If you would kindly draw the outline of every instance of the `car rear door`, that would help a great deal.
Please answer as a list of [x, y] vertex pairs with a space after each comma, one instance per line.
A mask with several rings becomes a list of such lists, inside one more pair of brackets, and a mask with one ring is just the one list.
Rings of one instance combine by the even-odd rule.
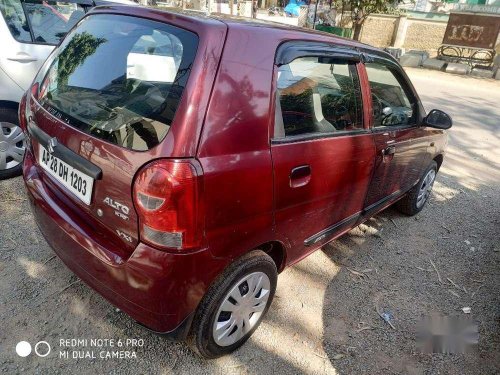
[[274, 173], [275, 207], [276, 229], [280, 238], [284, 238], [290, 247], [289, 262], [296, 261], [318, 246], [353, 225], [359, 217], [371, 177], [375, 151], [372, 138], [368, 130], [362, 103], [363, 94], [359, 79], [360, 57], [355, 51], [322, 43], [286, 42], [277, 52], [275, 116], [274, 133], [271, 144]]
[[0, 24], [0, 39], [2, 47], [2, 54], [0, 54], [0, 68], [23, 90], [27, 90], [41, 66], [62, 38], [85, 14], [84, 9], [92, 4], [89, 0], [68, 1], [64, 2], [28, 0], [0, 0], [0, 7], [8, 30], [3, 30]]
[[365, 211], [369, 214], [403, 193], [413, 186], [419, 179], [421, 171], [421, 165], [427, 148], [420, 141], [418, 135], [421, 131], [418, 126], [419, 122], [420, 110], [418, 98], [406, 80], [399, 66], [391, 60], [377, 56], [369, 56], [363, 65], [366, 69], [366, 77], [369, 84], [371, 95], [371, 111], [370, 122], [376, 149], [376, 156], [374, 172], [365, 203]]
[[[152, 160], [164, 157], [192, 158], [196, 150], [197, 136], [208, 100], [208, 91], [184, 96], [182, 92], [199, 87], [211, 87], [218, 61], [202, 52], [197, 56], [197, 49], [212, 54], [220, 53], [226, 27], [218, 21], [214, 29], [220, 38], [210, 38], [205, 34], [207, 26], [193, 25], [192, 21], [177, 18], [174, 25], [142, 18], [112, 14], [94, 14], [88, 16], [65, 39], [41, 70], [32, 91], [35, 95], [26, 117], [31, 119], [28, 126], [32, 143], [31, 147], [46, 185], [68, 211], [84, 222], [97, 240], [110, 241], [121, 257], [127, 257], [139, 241], [138, 218], [133, 202], [132, 194], [134, 177], [139, 169]], [[182, 27], [196, 27], [202, 38]], [[183, 128], [184, 121], [190, 125], [187, 130]]]

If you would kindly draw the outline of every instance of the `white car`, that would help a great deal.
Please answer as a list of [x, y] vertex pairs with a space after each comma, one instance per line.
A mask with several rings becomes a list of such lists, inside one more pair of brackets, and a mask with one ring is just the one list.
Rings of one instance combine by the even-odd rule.
[[65, 0], [64, 2], [47, 0], [0, 0], [0, 152], [0, 180], [15, 176], [20, 174], [25, 147], [24, 135], [18, 124], [18, 105], [24, 93], [31, 83], [39, 69], [53, 49], [65, 35], [85, 14], [89, 9], [97, 5], [114, 4], [138, 5], [129, 0]]

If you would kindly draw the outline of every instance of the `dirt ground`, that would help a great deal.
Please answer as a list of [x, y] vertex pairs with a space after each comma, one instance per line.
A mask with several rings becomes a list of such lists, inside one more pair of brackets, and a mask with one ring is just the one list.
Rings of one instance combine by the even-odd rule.
[[[500, 240], [500, 82], [461, 77], [421, 70], [409, 70], [410, 75], [427, 109], [440, 108], [449, 112], [454, 120], [447, 157], [437, 179], [432, 197], [426, 208], [414, 218], [404, 217], [391, 208], [279, 275], [277, 294], [267, 317], [250, 341], [234, 354], [217, 360], [207, 361], [198, 358], [182, 343], [172, 343], [140, 327], [81, 282], [56, 258], [36, 227], [26, 201], [22, 180], [18, 178], [0, 182], [0, 370], [7, 374], [30, 373], [47, 374], [51, 373], [186, 374], [228, 373], [245, 374], [263, 373], [348, 374], [494, 374], [500, 372], [500, 283], [499, 276]], [[417, 349], [416, 326], [421, 317], [432, 312], [463, 316], [462, 307], [471, 307], [471, 316], [479, 323], [479, 344], [477, 350], [469, 354], [420, 354]], [[59, 359], [59, 352], [68, 349], [60, 346], [60, 339], [144, 339], [144, 345], [133, 349], [137, 359]], [[33, 354], [25, 358], [18, 357], [14, 348], [21, 339], [34, 344], [44, 339], [52, 346], [52, 352], [44, 359]], [[393, 329], [378, 316], [376, 309], [392, 314]], [[431, 261], [439, 272], [441, 283]]]

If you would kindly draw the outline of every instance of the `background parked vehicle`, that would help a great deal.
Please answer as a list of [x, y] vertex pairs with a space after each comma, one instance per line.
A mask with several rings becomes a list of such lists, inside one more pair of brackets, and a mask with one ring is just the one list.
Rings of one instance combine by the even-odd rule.
[[18, 125], [17, 115], [19, 102], [41, 66], [54, 48], [64, 36], [84, 15], [91, 8], [97, 5], [118, 3], [132, 6], [133, 2], [126, 0], [115, 0], [111, 1], [99, 0], [69, 0], [65, 2], [32, 0], [0, 0], [0, 152], [0, 179], [12, 177], [21, 174], [21, 164], [25, 149], [24, 135]]
[[[436, 109], [426, 114], [415, 90], [399, 65], [389, 54], [362, 44], [330, 36], [231, 19], [171, 13], [143, 8], [108, 7], [94, 10], [64, 40], [46, 62], [20, 104], [20, 122], [30, 135], [24, 165], [24, 176], [35, 219], [50, 245], [71, 270], [115, 305], [147, 327], [179, 339], [187, 338], [204, 357], [216, 357], [235, 350], [254, 333], [272, 302], [278, 273], [398, 200], [402, 211], [412, 216], [424, 207], [443, 158], [451, 117]], [[162, 72], [149, 72], [149, 67], [162, 67]]]

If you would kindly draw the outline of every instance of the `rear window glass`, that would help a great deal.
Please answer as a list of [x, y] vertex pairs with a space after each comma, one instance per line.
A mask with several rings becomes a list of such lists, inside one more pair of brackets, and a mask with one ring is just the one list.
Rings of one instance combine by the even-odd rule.
[[108, 15], [94, 15], [87, 18], [74, 30], [67, 37], [53, 56], [40, 88], [39, 99], [42, 106], [52, 114], [68, 124], [96, 137], [133, 150], [148, 150], [160, 143], [166, 136], [175, 115], [195, 57], [198, 40], [196, 34], [170, 25], [131, 17]]

